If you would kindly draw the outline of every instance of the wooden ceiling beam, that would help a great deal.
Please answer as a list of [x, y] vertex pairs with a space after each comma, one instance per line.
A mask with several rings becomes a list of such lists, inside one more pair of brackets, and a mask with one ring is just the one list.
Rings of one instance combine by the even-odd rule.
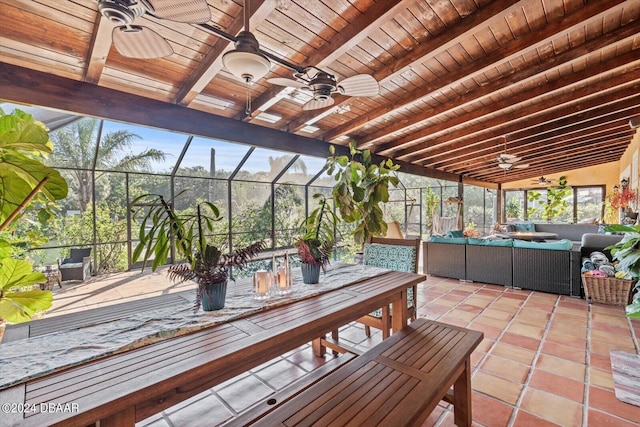
[[[546, 154], [535, 159], [535, 162], [530, 163], [529, 167], [525, 169], [512, 169], [506, 173], [523, 174], [531, 173], [536, 174], [549, 173], [546, 166], [550, 164], [549, 161], [563, 158], [567, 161], [562, 162], [562, 168], [566, 163], [582, 157], [589, 158], [594, 158], [593, 154], [600, 154], [604, 156], [614, 155], [615, 156], [620, 156], [628, 144], [627, 136], [621, 133], [620, 136], [606, 140], [580, 146], [576, 144], [566, 146], [564, 150], [559, 150], [552, 154]], [[496, 177], [505, 174], [503, 170], [494, 165], [469, 174], [469, 175], [477, 178]]]
[[[544, 77], [547, 73], [564, 67], [573, 60], [583, 56], [587, 56], [598, 49], [611, 47], [612, 38], [604, 37], [586, 42], [592, 46], [585, 46], [545, 60], [534, 66], [524, 68], [520, 71], [512, 74], [507, 77], [489, 83], [471, 92], [460, 95], [437, 107], [426, 110], [408, 120], [390, 126], [359, 139], [359, 146], [368, 147], [377, 140], [385, 137], [392, 133], [404, 130], [421, 123], [427, 122], [452, 111], [495, 96], [502, 91], [521, 87], [523, 81], [530, 78]], [[508, 97], [508, 101], [493, 103], [507, 107], [530, 100], [563, 87], [578, 83], [582, 80], [593, 77], [595, 69], [587, 69], [590, 71], [583, 71], [582, 76], [573, 75], [569, 78], [562, 78], [540, 86], [532, 91], [517, 91], [518, 95]], [[616, 36], [621, 36], [622, 40], [627, 39], [640, 31], [639, 27], [629, 26], [617, 32]], [[607, 73], [612, 67], [616, 68], [624, 64], [619, 60], [611, 59], [607, 66], [611, 68], [599, 67], [600, 73]], [[406, 136], [401, 139], [402, 142], [396, 141], [397, 146], [402, 147], [409, 145], [408, 150], [413, 142]], [[624, 55], [628, 63], [637, 60], [637, 55]], [[441, 127], [426, 126], [426, 130], [436, 133]], [[480, 116], [484, 110], [478, 109], [475, 114]], [[381, 150], [385, 149], [387, 145], [382, 145]], [[493, 107], [489, 113], [496, 112]], [[616, 42], [621, 40], [616, 37]]]
[[[380, 82], [388, 81], [400, 75], [405, 68], [424, 60], [428, 56], [442, 52], [456, 43], [463, 37], [471, 35], [487, 24], [495, 15], [507, 13], [514, 5], [518, 4], [519, 0], [493, 2], [461, 20], [459, 24], [418, 45], [415, 49], [409, 51], [403, 56], [374, 73], [374, 78]], [[301, 114], [299, 118], [289, 124], [289, 128], [292, 132], [296, 132], [305, 126], [306, 122], [312, 120], [327, 109], [322, 109]], [[347, 106], [354, 98], [340, 95], [334, 95], [335, 104], [330, 108]]]
[[[446, 79], [440, 79], [424, 85], [417, 90], [411, 92], [405, 97], [392, 103], [371, 111], [366, 115], [356, 120], [351, 121], [326, 133], [323, 138], [329, 141], [353, 131], [386, 115], [398, 111], [437, 93], [447, 87], [461, 82], [474, 75], [484, 73], [500, 63], [505, 63], [521, 55], [523, 49], [534, 49], [549, 41], [558, 34], [569, 30], [577, 26], [584, 26], [583, 21], [601, 15], [610, 8], [618, 5], [621, 0], [610, 0], [605, 2], [591, 3], [582, 8], [562, 17], [559, 21], [550, 23], [542, 30], [533, 32], [526, 36], [514, 39], [499, 49], [475, 61], [469, 63], [452, 73], [448, 73]], [[435, 116], [432, 111], [426, 111], [417, 115], [410, 120], [390, 127], [388, 133], [386, 128], [380, 132], [371, 134], [357, 140], [362, 148], [370, 147], [376, 140], [389, 134], [414, 125]], [[504, 85], [516, 84], [525, 74], [535, 72], [539, 73], [546, 69], [557, 66], [557, 56], [542, 62], [545, 66], [527, 67], [520, 72], [492, 83], [488, 86]], [[477, 90], [477, 97], [489, 94], [489, 88], [483, 86], [481, 90]], [[572, 50], [561, 55], [567, 60], [577, 54]], [[590, 53], [582, 45], [577, 50], [582, 55]], [[472, 94], [465, 94], [458, 102], [469, 99]], [[594, 43], [594, 41], [588, 41], [585, 45]], [[625, 31], [629, 30], [623, 27]]]
[[[575, 138], [544, 145], [544, 155], [540, 155], [540, 149], [536, 150], [535, 147], [530, 150], [534, 156], [528, 158], [524, 157], [516, 164], [528, 164], [531, 166], [547, 160], [552, 160], [562, 155], [570, 153], [574, 150], [578, 151], [583, 150], [588, 153], [590, 147], [597, 146], [589, 152], [602, 151], [604, 146], [608, 149], [610, 143], [617, 141], [623, 141], [628, 143], [633, 133], [628, 127], [625, 129], [618, 129], [596, 137], [587, 137]], [[475, 176], [476, 171], [482, 171], [491, 168], [498, 167], [497, 163], [494, 158], [480, 163], [475, 163], [458, 167], [442, 168], [441, 170], [452, 172], [456, 171], [465, 175], [470, 175]], [[535, 155], [536, 151], [538, 155]]]
[[[179, 89], [175, 97], [174, 102], [181, 105], [188, 106], [219, 72], [223, 67], [222, 56], [231, 42], [219, 37], [207, 54], [202, 60], [195, 71], [190, 75], [188, 79]], [[257, 27], [275, 8], [277, 3], [273, 1], [257, 0], [251, 2], [250, 26]], [[229, 26], [225, 31], [232, 35], [238, 34], [244, 27], [243, 13], [240, 13]]]
[[[505, 109], [513, 111], [523, 118], [529, 115], [536, 114], [558, 104], [552, 99], [548, 95], [558, 93], [554, 98], [562, 98], [562, 89], [572, 93], [571, 86], [584, 80], [601, 75], [609, 78], [615, 69], [623, 70], [625, 74], [631, 71], [636, 71], [640, 66], [640, 61], [637, 57], [637, 52], [631, 51], [580, 71], [571, 75], [504, 99], [492, 103], [491, 107], [477, 109], [451, 119], [433, 125], [399, 139], [397, 142], [401, 144], [453, 128], [465, 124], [470, 121], [480, 119], [486, 116], [493, 115]], [[450, 110], [448, 103], [433, 110], [436, 115]], [[416, 152], [425, 146], [421, 144], [407, 149]], [[518, 104], [526, 102], [525, 106], [518, 108]]]
[[[409, 0], [381, 0], [373, 4], [367, 11], [351, 21], [348, 26], [340, 31], [307, 58], [306, 64], [322, 68], [329, 65], [373, 32], [377, 30], [386, 22], [393, 18], [405, 5]], [[257, 108], [249, 118], [242, 110], [234, 117], [240, 120], [251, 121], [263, 111], [258, 108], [269, 101], [274, 97], [280, 96], [284, 88], [273, 86], [256, 98], [253, 103]], [[288, 123], [286, 129], [281, 130], [291, 131], [292, 124]], [[317, 117], [318, 112], [308, 113]], [[297, 129], [301, 128], [304, 124]]]
[[98, 84], [106, 63], [107, 58], [112, 44], [112, 33], [114, 26], [110, 21], [97, 12], [97, 16], [87, 58], [83, 77], [83, 81], [94, 84]]
[[[0, 92], [3, 98], [11, 101], [58, 109], [81, 115], [91, 116], [194, 135], [312, 156], [326, 158], [329, 153], [329, 144], [323, 141], [223, 117], [178, 105], [155, 100], [87, 83], [77, 81], [5, 63], [0, 63]], [[402, 172], [456, 182], [460, 180], [459, 176], [409, 163], [398, 161]], [[336, 153], [348, 155], [348, 148], [336, 145]], [[373, 161], [379, 163], [387, 158], [377, 155], [372, 155]]]
[[[540, 153], [540, 149], [544, 148], [545, 152], [555, 146], [565, 144], [570, 144], [576, 141], [587, 141], [590, 139], [605, 137], [606, 138], [612, 134], [620, 132], [626, 132], [630, 137], [632, 132], [628, 125], [625, 126], [624, 120], [618, 120], [613, 122], [583, 130], [571, 132], [550, 138], [541, 137], [539, 138], [532, 138], [526, 143], [520, 145], [517, 154], [509, 150], [509, 154], [513, 154], [522, 159], [519, 163], [529, 163], [536, 160]], [[485, 168], [489, 165], [497, 165], [497, 156], [494, 152], [483, 155], [478, 151], [476, 156], [472, 155], [468, 155], [455, 161], [438, 163], [425, 166], [443, 170], [463, 170], [467, 173], [473, 173], [473, 169], [478, 169]]]
[[635, 98], [640, 90], [640, 68], [629, 73], [621, 74], [610, 79], [586, 86], [570, 93], [564, 93], [548, 102], [533, 104], [523, 109], [511, 111], [503, 115], [484, 121], [480, 121], [456, 128], [441, 137], [422, 142], [410, 149], [397, 150], [375, 150], [379, 153], [410, 161], [427, 161], [431, 155], [436, 155], [444, 150], [448, 153], [455, 156], [454, 152], [485, 142], [489, 144], [495, 144], [495, 139], [521, 132], [519, 135], [531, 135], [536, 133], [535, 126], [550, 128], [560, 121], [566, 121], [569, 126], [575, 119], [563, 119], [576, 115], [576, 108], [573, 102], [580, 102], [580, 109], [578, 113], [580, 120], [587, 120], [597, 114], [592, 111], [603, 105], [616, 103], [623, 109], [637, 104], [628, 98]]
[[[550, 142], [555, 138], [564, 138], [575, 133], [591, 134], [597, 128], [610, 124], [617, 125], [624, 122], [628, 126], [629, 117], [640, 111], [640, 99], [636, 96], [614, 104], [592, 109], [587, 112], [574, 114], [570, 116], [565, 116], [560, 119], [545, 123], [543, 125], [533, 126], [521, 132], [516, 132], [509, 135], [508, 152], [522, 158], [524, 148], [537, 143]], [[489, 151], [488, 156], [494, 157], [502, 153], [504, 148], [504, 141], [489, 140], [478, 144], [471, 145], [455, 154], [447, 150], [447, 160], [443, 163], [440, 155], [433, 156], [423, 162], [422, 166], [435, 167], [445, 167], [464, 162], [468, 159], [478, 160], [481, 151]]]
[[[619, 153], [610, 154], [599, 156], [596, 160], [593, 155], [576, 157], [563, 163], [560, 165], [550, 165], [544, 169], [544, 175], [550, 175], [558, 173], [565, 173], [569, 171], [581, 168], [618, 161], [624, 149]], [[477, 178], [483, 180], [490, 179], [492, 182], [503, 183], [535, 178], [540, 176], [540, 173], [532, 172], [513, 174], [509, 170], [506, 174], [502, 173], [491, 177], [492, 178]]]

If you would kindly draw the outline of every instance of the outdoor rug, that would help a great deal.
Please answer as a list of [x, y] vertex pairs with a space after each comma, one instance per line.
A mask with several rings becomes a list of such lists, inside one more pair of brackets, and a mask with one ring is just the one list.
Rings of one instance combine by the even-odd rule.
[[640, 355], [625, 352], [617, 350], [610, 350], [611, 364], [614, 382], [615, 395], [618, 400], [638, 406], [640, 406]]

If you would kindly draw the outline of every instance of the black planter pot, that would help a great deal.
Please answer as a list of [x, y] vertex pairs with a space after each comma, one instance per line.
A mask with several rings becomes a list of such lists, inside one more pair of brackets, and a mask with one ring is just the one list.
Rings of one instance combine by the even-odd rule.
[[320, 270], [321, 265], [317, 264], [303, 263], [301, 265], [303, 281], [304, 284], [316, 284], [319, 282]]
[[202, 285], [202, 299], [201, 303], [203, 311], [209, 311], [218, 310], [223, 308], [225, 304], [227, 285], [228, 281], [223, 281], [225, 282], [209, 284]]

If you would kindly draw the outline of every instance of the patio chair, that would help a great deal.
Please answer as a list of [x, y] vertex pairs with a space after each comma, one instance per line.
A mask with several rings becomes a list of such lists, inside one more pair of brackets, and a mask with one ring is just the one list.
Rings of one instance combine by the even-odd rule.
[[61, 281], [76, 280], [85, 281], [91, 274], [91, 248], [72, 248], [70, 251], [70, 256], [62, 260], [58, 260], [58, 267], [61, 274]]
[[[421, 239], [396, 239], [372, 237], [365, 245], [364, 258], [364, 264], [396, 270], [417, 273], [419, 260], [418, 255]], [[391, 323], [391, 313], [388, 305], [360, 318], [357, 321], [365, 325], [365, 334], [370, 338], [371, 334], [370, 328], [373, 327], [382, 330], [383, 339], [390, 337]], [[412, 321], [416, 319], [417, 309], [416, 300], [417, 286], [409, 287], [407, 296], [408, 304], [408, 316]]]

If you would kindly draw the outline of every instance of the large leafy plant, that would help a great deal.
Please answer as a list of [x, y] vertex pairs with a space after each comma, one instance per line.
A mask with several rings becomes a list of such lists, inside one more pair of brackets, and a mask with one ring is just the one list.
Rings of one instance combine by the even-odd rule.
[[54, 150], [45, 125], [34, 120], [32, 116], [18, 109], [7, 115], [0, 109], [0, 186], [0, 231], [6, 231], [0, 239], [0, 323], [4, 320], [14, 323], [28, 321], [36, 312], [48, 309], [52, 303], [52, 292], [32, 288], [37, 284], [46, 282], [46, 277], [41, 272], [34, 272], [30, 262], [13, 258], [11, 228], [26, 210], [31, 209], [36, 210], [39, 221], [45, 224], [51, 217], [55, 202], [66, 197], [68, 189], [67, 184], [58, 171], [44, 164], [44, 159]]
[[23, 290], [46, 281], [44, 274], [40, 272], [34, 272], [31, 263], [25, 260], [17, 260], [10, 257], [6, 257], [0, 260], [0, 318], [12, 323], [18, 323], [30, 320], [35, 313], [48, 309], [51, 305], [53, 299], [51, 291], [44, 291], [37, 289]]
[[640, 225], [622, 225], [614, 224], [605, 227], [605, 231], [609, 232], [624, 233], [622, 240], [614, 245], [607, 247], [611, 252], [613, 258], [619, 262], [616, 266], [616, 270], [626, 273], [626, 276], [636, 281], [634, 288], [635, 293], [631, 304], [626, 306], [626, 313], [628, 317], [640, 318]]
[[171, 250], [173, 240], [177, 252], [184, 259], [184, 263], [171, 265], [168, 270], [170, 279], [177, 281], [194, 280], [198, 283], [194, 309], [197, 310], [200, 306], [205, 285], [225, 282], [229, 278], [230, 268], [235, 267], [241, 269], [267, 245], [264, 241], [259, 241], [225, 254], [208, 236], [214, 232], [214, 223], [222, 219], [218, 208], [210, 202], [203, 201], [196, 204], [195, 211], [175, 212], [170, 201], [165, 200], [163, 196], [158, 194], [145, 194], [133, 200], [134, 215], [146, 210], [140, 225], [139, 234], [139, 243], [133, 252], [132, 261], [136, 262], [142, 257], [142, 270], [153, 255], [152, 271], [165, 264]]
[[344, 155], [336, 155], [334, 146], [330, 146], [330, 155], [327, 159], [325, 166], [328, 175], [335, 175], [336, 184], [331, 192], [343, 222], [356, 224], [352, 234], [356, 243], [361, 245], [371, 236], [386, 236], [387, 227], [380, 204], [389, 202], [389, 185], [398, 186], [399, 178], [393, 173], [399, 169], [399, 165], [394, 164], [391, 159], [384, 160], [377, 164], [373, 163], [370, 149], [358, 150], [354, 141], [350, 142], [350, 156]]
[[302, 222], [299, 227], [299, 236], [296, 242], [298, 252], [301, 262], [311, 264], [319, 264], [324, 268], [329, 262], [332, 253], [336, 245], [336, 226], [338, 219], [327, 202], [326, 197], [320, 194], [315, 194], [313, 197], [318, 200], [318, 207], [313, 210]]

